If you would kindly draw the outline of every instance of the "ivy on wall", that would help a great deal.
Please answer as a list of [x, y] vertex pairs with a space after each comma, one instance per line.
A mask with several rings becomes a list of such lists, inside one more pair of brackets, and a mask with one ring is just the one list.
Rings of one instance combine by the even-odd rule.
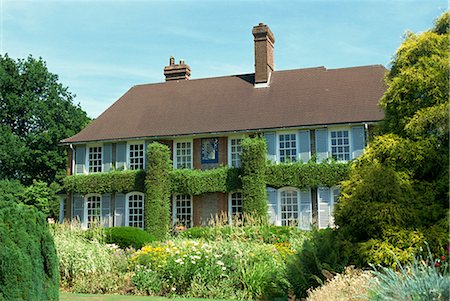
[[144, 192], [144, 187], [145, 173], [142, 169], [138, 171], [113, 171], [105, 173], [97, 173], [86, 175], [77, 175], [69, 176], [64, 179], [64, 187], [67, 192], [74, 192], [82, 194], [95, 193], [126, 193], [134, 191]]
[[[331, 187], [348, 178], [350, 167], [348, 163], [329, 162], [317, 163], [313, 162], [305, 163], [298, 162], [294, 163], [266, 164], [265, 169], [264, 185], [276, 188], [289, 186], [303, 188]], [[216, 192], [228, 192], [243, 188], [241, 180], [247, 177], [255, 171], [249, 169], [244, 176], [243, 169], [223, 167], [207, 170], [192, 170], [186, 169], [174, 170], [170, 166], [168, 174], [170, 181], [169, 193], [176, 193], [198, 195]], [[145, 192], [144, 181], [147, 174], [143, 171], [110, 171], [112, 172], [83, 175], [75, 175], [64, 178], [64, 187], [67, 192], [86, 194], [91, 193], [127, 193], [133, 191]]]
[[296, 187], [302, 189], [306, 188], [331, 187], [348, 178], [350, 170], [350, 164], [346, 163], [330, 162], [317, 163], [312, 161], [308, 163], [303, 163], [299, 162], [293, 163], [269, 164], [266, 168], [266, 185], [275, 188], [285, 187], [287, 186]]
[[241, 169], [223, 167], [207, 170], [195, 170], [187, 169], [173, 170], [171, 173], [172, 192], [176, 193], [198, 195], [206, 193], [223, 192], [223, 193], [235, 190], [241, 188], [241, 182], [239, 176], [241, 172]]
[[266, 141], [262, 138], [246, 138], [241, 142], [242, 150], [241, 156], [242, 168], [242, 172], [241, 176], [243, 196], [243, 212], [262, 218], [267, 218], [267, 202], [265, 176], [266, 164]]
[[145, 230], [154, 235], [157, 239], [161, 239], [165, 238], [169, 231], [170, 219], [170, 204], [171, 188], [170, 171], [172, 170], [172, 166], [170, 158], [170, 149], [165, 145], [158, 143], [152, 143], [148, 146], [146, 156], [147, 161], [145, 184], [145, 203], [144, 208]]

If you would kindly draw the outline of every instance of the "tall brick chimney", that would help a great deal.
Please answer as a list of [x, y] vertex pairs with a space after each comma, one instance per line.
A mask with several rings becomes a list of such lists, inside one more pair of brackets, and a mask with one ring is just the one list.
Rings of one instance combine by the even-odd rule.
[[175, 64], [175, 60], [173, 56], [171, 56], [169, 61], [169, 65], [164, 68], [165, 81], [182, 80], [189, 80], [189, 79], [191, 72], [189, 65], [185, 64], [184, 60], [180, 60], [179, 64]]
[[259, 23], [259, 25], [253, 27], [252, 33], [254, 37], [255, 63], [255, 85], [261, 84], [262, 85], [268, 85], [270, 81], [271, 72], [274, 71], [274, 45], [275, 41], [274, 36], [272, 32], [268, 26], [263, 24], [264, 23]]

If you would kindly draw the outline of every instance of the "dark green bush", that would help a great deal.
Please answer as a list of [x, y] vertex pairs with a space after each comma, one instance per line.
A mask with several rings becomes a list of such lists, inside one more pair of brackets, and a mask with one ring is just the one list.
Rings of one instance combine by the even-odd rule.
[[154, 241], [155, 241], [155, 237], [149, 233], [139, 228], [131, 227], [125, 226], [127, 227], [118, 227], [106, 228], [104, 229], [105, 235], [105, 242], [111, 244], [115, 244], [124, 249], [131, 246], [135, 249], [140, 249], [145, 245]]
[[59, 294], [59, 282], [58, 261], [53, 239], [49, 232], [45, 218], [43, 214], [39, 213], [36, 209], [17, 204], [13, 202], [0, 200], [0, 296], [7, 300], [58, 300]]
[[312, 231], [312, 237], [305, 241], [298, 253], [290, 257], [287, 266], [287, 275], [295, 294], [298, 298], [302, 298], [306, 297], [308, 289], [321, 285], [335, 273], [341, 273], [348, 262], [347, 245], [340, 239], [335, 230], [331, 229], [315, 230]]

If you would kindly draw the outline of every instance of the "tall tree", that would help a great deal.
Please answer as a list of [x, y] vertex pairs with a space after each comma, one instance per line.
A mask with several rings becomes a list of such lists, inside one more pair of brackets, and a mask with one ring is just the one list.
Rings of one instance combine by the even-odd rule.
[[362, 263], [395, 264], [395, 258], [390, 251], [394, 252], [398, 258], [405, 261], [411, 258], [411, 253], [418, 251], [426, 240], [430, 244], [433, 251], [437, 253], [448, 244], [449, 186], [448, 182], [449, 160], [448, 156], [449, 138], [449, 27], [450, 13], [446, 12], [438, 19], [432, 29], [420, 34], [407, 33], [404, 41], [396, 53], [391, 64], [391, 68], [386, 77], [387, 90], [379, 103], [385, 112], [381, 135], [374, 139], [361, 157], [353, 164], [350, 179], [343, 183], [341, 196], [335, 212], [336, 224], [340, 225], [339, 231], [352, 242]]
[[6, 55], [0, 55], [0, 179], [18, 179], [24, 184], [31, 184], [34, 179], [44, 181], [48, 183], [55, 181], [57, 174], [63, 172], [67, 163], [67, 151], [62, 147], [58, 146], [59, 141], [76, 133], [86, 126], [90, 120], [80, 106], [73, 103], [74, 95], [58, 81], [58, 76], [48, 71], [46, 64], [41, 58], [37, 59], [30, 56], [26, 59], [15, 60]]

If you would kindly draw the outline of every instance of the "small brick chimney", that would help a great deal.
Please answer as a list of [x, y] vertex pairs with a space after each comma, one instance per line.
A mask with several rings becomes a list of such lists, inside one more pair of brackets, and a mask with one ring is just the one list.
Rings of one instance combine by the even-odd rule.
[[184, 60], [180, 60], [179, 64], [175, 64], [175, 60], [173, 56], [171, 56], [169, 61], [169, 65], [164, 68], [165, 81], [182, 80], [189, 80], [189, 79], [191, 72], [189, 65], [185, 64]]
[[272, 70], [274, 72], [274, 45], [275, 41], [274, 36], [272, 32], [268, 26], [263, 24], [264, 23], [259, 23], [259, 25], [253, 27], [252, 33], [254, 37], [255, 63], [255, 86], [259, 84], [265, 86], [269, 84]]

